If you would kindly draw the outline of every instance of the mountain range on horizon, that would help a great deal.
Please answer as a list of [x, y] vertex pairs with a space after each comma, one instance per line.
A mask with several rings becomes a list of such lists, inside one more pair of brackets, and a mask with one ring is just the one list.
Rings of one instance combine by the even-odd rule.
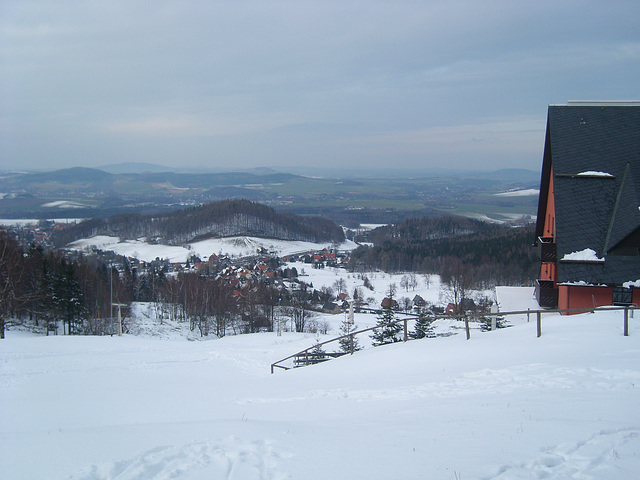
[[538, 180], [540, 175], [537, 171], [525, 169], [473, 170], [465, 170], [441, 168], [419, 169], [371, 168], [364, 172], [360, 169], [346, 167], [342, 168], [328, 168], [312, 166], [284, 166], [243, 168], [195, 167], [175, 167], [145, 162], [123, 162], [125, 163], [110, 164], [94, 167], [77, 166], [58, 169], [31, 171], [8, 171], [3, 173], [15, 175], [47, 174], [61, 172], [99, 171], [117, 175], [131, 174], [136, 175], [166, 173], [172, 173], [190, 175], [195, 175], [229, 173], [245, 173], [261, 176], [282, 173], [288, 173], [293, 175], [344, 178], [386, 178], [390, 176], [394, 178], [415, 177], [455, 176], [481, 178], [493, 178], [505, 180], [516, 180], [525, 181], [534, 179]]

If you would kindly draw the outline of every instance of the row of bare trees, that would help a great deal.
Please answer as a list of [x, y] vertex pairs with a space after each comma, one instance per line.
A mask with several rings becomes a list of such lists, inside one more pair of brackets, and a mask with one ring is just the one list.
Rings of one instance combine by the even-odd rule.
[[165, 278], [154, 300], [157, 306], [158, 317], [178, 321], [188, 322], [192, 331], [198, 330], [202, 337], [211, 334], [221, 337], [228, 333], [237, 334], [276, 330], [284, 325], [289, 329], [301, 332], [318, 326], [314, 324], [315, 314], [305, 285], [295, 292], [282, 292], [271, 286], [257, 280], [248, 281], [242, 287], [232, 288], [228, 281], [198, 274], [194, 272], [188, 272]]

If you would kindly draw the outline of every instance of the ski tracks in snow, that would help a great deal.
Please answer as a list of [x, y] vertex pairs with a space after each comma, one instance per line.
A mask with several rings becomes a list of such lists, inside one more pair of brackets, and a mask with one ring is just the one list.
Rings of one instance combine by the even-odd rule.
[[640, 428], [625, 428], [614, 430], [606, 430], [598, 432], [587, 439], [573, 444], [566, 444], [544, 449], [540, 455], [530, 461], [519, 463], [513, 463], [501, 466], [495, 475], [483, 478], [484, 480], [565, 479], [578, 479], [585, 480], [606, 479], [629, 480], [636, 479], [640, 466]]
[[218, 443], [204, 442], [194, 443], [182, 446], [163, 446], [154, 448], [128, 459], [89, 466], [70, 478], [70, 480], [166, 480], [170, 479], [207, 480], [282, 480], [290, 477], [278, 468], [280, 459], [287, 458], [292, 454], [278, 450], [269, 441], [256, 441], [250, 442], [242, 441], [232, 436]]

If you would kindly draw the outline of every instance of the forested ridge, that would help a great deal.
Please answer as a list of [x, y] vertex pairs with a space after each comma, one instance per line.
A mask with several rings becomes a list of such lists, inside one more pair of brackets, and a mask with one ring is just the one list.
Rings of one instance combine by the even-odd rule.
[[443, 274], [451, 263], [461, 263], [474, 277], [476, 286], [509, 285], [531, 285], [536, 277], [539, 260], [535, 251], [531, 246], [534, 238], [534, 225], [516, 228], [458, 217], [429, 218], [411, 219], [398, 224], [378, 228], [371, 232], [372, 247], [360, 247], [352, 253], [351, 264], [352, 268], [376, 268], [388, 272], [409, 271]]
[[297, 240], [315, 242], [344, 241], [343, 229], [329, 220], [317, 217], [312, 218], [280, 213], [262, 204], [245, 200], [225, 200], [181, 210], [153, 215], [127, 214], [118, 215], [105, 219], [90, 219], [57, 233], [53, 239], [56, 246], [63, 246], [78, 239], [99, 235], [117, 236], [123, 239], [134, 239], [142, 237], [160, 240], [164, 243], [176, 245], [208, 238], [246, 235], [287, 240]]

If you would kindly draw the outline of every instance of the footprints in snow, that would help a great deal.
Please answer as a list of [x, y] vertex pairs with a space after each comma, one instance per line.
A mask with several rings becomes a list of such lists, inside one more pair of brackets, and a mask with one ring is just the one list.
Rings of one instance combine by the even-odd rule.
[[640, 429], [633, 428], [610, 431], [601, 431], [586, 440], [574, 444], [562, 445], [545, 450], [541, 455], [531, 461], [518, 464], [503, 465], [495, 476], [486, 477], [486, 480], [554, 479], [635, 479], [640, 465], [640, 460], [638, 453], [640, 446]]
[[220, 443], [206, 442], [195, 443], [183, 446], [169, 446], [157, 447], [132, 458], [88, 467], [71, 478], [71, 480], [163, 480], [167, 479], [210, 480], [281, 480], [289, 477], [278, 469], [279, 459], [290, 457], [287, 453], [279, 452], [267, 441], [243, 442], [231, 436]]

